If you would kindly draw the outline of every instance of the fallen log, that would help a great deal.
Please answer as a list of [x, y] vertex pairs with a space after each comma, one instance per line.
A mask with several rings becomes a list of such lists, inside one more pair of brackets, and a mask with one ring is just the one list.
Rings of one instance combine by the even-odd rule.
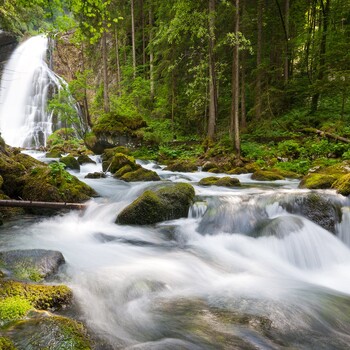
[[56, 210], [63, 209], [76, 209], [80, 210], [86, 208], [86, 204], [80, 203], [76, 203], [54, 202], [32, 201], [18, 200], [0, 200], [0, 207], [12, 207], [33, 208], [39, 208], [58, 209]]
[[327, 132], [320, 130], [312, 128], [308, 128], [304, 129], [305, 132], [314, 133], [315, 133], [321, 136], [325, 136], [325, 137], [329, 138], [343, 142], [348, 143], [350, 143], [350, 139]]

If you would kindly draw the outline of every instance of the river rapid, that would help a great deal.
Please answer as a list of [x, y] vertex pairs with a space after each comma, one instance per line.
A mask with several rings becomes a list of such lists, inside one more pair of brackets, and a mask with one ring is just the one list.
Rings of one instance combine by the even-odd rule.
[[[146, 189], [159, 185], [159, 183], [126, 183], [110, 177], [103, 179], [83, 179], [88, 172], [101, 171], [101, 163], [82, 166], [80, 173], [73, 173], [94, 188], [100, 196], [90, 201], [88, 208], [83, 212], [73, 211], [51, 217], [28, 216], [19, 221], [9, 222], [0, 228], [0, 239], [3, 250], [38, 248], [62, 251], [67, 263], [58, 280], [70, 286], [73, 290], [77, 307], [76, 314], [100, 341], [99, 349], [350, 349], [350, 225], [349, 200], [331, 191], [321, 191], [322, 196], [342, 209], [342, 221], [336, 223], [336, 233], [331, 233], [303, 216], [288, 213], [280, 202], [294, 202], [309, 191], [297, 189], [298, 180], [263, 182], [252, 181], [249, 174], [237, 175], [244, 187], [235, 189], [198, 186], [200, 178], [214, 175], [203, 172], [189, 173], [171, 173], [150, 162], [141, 165], [156, 171], [164, 181], [192, 183], [196, 192], [196, 201], [186, 218], [161, 223], [154, 226], [123, 226], [115, 224], [116, 215]], [[35, 153], [36, 158], [47, 161], [41, 153]]]

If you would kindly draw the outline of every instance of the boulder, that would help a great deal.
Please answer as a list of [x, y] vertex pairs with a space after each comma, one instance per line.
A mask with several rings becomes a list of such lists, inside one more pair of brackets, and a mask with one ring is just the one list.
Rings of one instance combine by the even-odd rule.
[[136, 170], [138, 168], [134, 158], [121, 153], [115, 153], [111, 158], [107, 158], [107, 160], [103, 160], [102, 164], [102, 168], [104, 172], [108, 171], [112, 173], [115, 173], [120, 169], [127, 165], [129, 165], [130, 166], [132, 170]]
[[251, 178], [255, 180], [262, 181], [268, 181], [283, 180], [286, 178], [282, 175], [281, 175], [279, 171], [275, 170], [263, 171], [265, 170], [258, 170], [253, 173]]
[[227, 187], [236, 187], [240, 186], [240, 181], [236, 178], [228, 177], [217, 178], [219, 177], [210, 176], [212, 177], [207, 177], [202, 179], [199, 181], [199, 185], [206, 186], [211, 186], [211, 185]]
[[118, 178], [120, 179], [127, 182], [146, 181], [159, 181], [161, 180], [159, 176], [156, 172], [140, 167], [140, 168], [134, 171], [124, 173], [123, 175]]
[[77, 159], [77, 160], [79, 164], [80, 165], [87, 164], [92, 163], [90, 164], [95, 164], [97, 163], [93, 160], [87, 155], [79, 155]]
[[168, 165], [164, 170], [167, 170], [175, 172], [194, 172], [198, 170], [198, 166], [197, 165], [193, 163], [188, 161], [178, 160]]
[[332, 184], [332, 188], [336, 189], [338, 193], [339, 193], [344, 196], [348, 196], [350, 193], [350, 173], [342, 176]]
[[147, 190], [139, 197], [122, 211], [117, 218], [116, 223], [130, 225], [148, 225], [163, 221], [177, 219], [183, 217], [187, 217], [189, 208], [193, 201], [195, 193], [194, 189], [190, 184], [182, 183], [178, 183], [163, 187], [155, 191]]
[[327, 189], [331, 188], [333, 184], [337, 181], [338, 177], [338, 176], [331, 175], [319, 173], [311, 173], [307, 175], [300, 181], [299, 188], [318, 189]]
[[61, 158], [62, 156], [62, 152], [59, 150], [52, 150], [48, 152], [47, 152], [45, 156], [47, 158]]
[[0, 252], [1, 270], [11, 272], [9, 273], [18, 279], [25, 280], [39, 281], [48, 277], [56, 273], [61, 265], [65, 264], [65, 260], [61, 252], [51, 250], [35, 249], [29, 250], [15, 250]]
[[95, 172], [93, 173], [89, 173], [84, 177], [86, 178], [95, 179], [102, 178], [106, 178], [106, 174], [102, 172]]
[[341, 206], [339, 203], [332, 201], [330, 197], [326, 197], [321, 194], [317, 193], [310, 193], [303, 195], [299, 195], [294, 198], [287, 201], [281, 201], [280, 204], [284, 209], [293, 214], [297, 214], [305, 217], [316, 224], [333, 233], [335, 233], [336, 229], [336, 224], [340, 222], [342, 217]]
[[67, 156], [65, 157], [61, 157], [59, 161], [64, 164], [65, 164], [68, 169], [80, 171], [80, 165], [78, 161], [75, 157], [71, 156]]

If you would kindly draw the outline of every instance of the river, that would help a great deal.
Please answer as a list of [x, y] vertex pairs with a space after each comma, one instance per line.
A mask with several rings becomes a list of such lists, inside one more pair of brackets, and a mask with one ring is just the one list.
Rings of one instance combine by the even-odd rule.
[[[249, 174], [237, 176], [244, 186], [236, 189], [198, 186], [198, 180], [211, 174], [200, 172], [183, 174], [166, 171], [151, 162], [143, 162], [143, 166], [157, 171], [163, 181], [188, 182], [195, 186], [196, 202], [190, 210], [188, 217], [147, 227], [118, 225], [114, 223], [118, 213], [146, 189], [160, 183], [126, 183], [110, 177], [103, 179], [83, 179], [88, 172], [101, 171], [101, 163], [82, 166], [80, 173], [73, 173], [94, 188], [101, 196], [90, 201], [88, 208], [83, 212], [74, 211], [50, 217], [26, 216], [21, 220], [7, 222], [0, 229], [1, 249], [36, 248], [60, 250], [67, 262], [58, 279], [74, 290], [77, 316], [106, 344], [100, 349], [350, 349], [350, 227], [349, 200], [331, 191], [319, 191], [323, 196], [343, 209], [342, 221], [336, 224], [336, 234], [331, 233], [301, 215], [290, 214], [280, 203], [294, 201], [301, 196], [307, 195], [309, 191], [297, 189], [298, 181], [290, 180], [264, 183], [251, 180]], [[43, 155], [36, 152], [35, 157], [43, 160]]]

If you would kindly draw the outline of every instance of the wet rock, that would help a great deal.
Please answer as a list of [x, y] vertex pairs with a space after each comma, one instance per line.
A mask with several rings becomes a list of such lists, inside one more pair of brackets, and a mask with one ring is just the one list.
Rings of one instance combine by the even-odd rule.
[[195, 164], [191, 162], [187, 161], [183, 161], [179, 160], [180, 161], [176, 161], [168, 165], [164, 170], [167, 170], [175, 172], [194, 172], [198, 170], [198, 166]]
[[104, 172], [108, 171], [112, 173], [115, 173], [120, 169], [127, 165], [129, 165], [133, 171], [137, 169], [137, 165], [134, 158], [121, 153], [115, 153], [112, 157], [108, 157], [107, 160], [105, 156], [103, 159], [102, 166]]
[[335, 234], [336, 224], [341, 221], [342, 215], [341, 208], [340, 204], [334, 201], [330, 198], [317, 193], [310, 193], [305, 195], [300, 195], [292, 200], [290, 200], [287, 202], [281, 201], [280, 204], [284, 209], [293, 214], [297, 214], [305, 217], [327, 230]]
[[337, 181], [338, 177], [333, 175], [314, 173], [312, 173], [305, 176], [300, 183], [299, 187], [301, 188], [316, 189], [327, 189], [331, 188], [333, 184]]
[[52, 350], [72, 349], [77, 350], [87, 350], [92, 349], [89, 337], [85, 328], [81, 323], [65, 317], [56, 316], [46, 313], [45, 314], [41, 313], [27, 320], [17, 323], [11, 330], [9, 336], [10, 338], [18, 349], [33, 350], [43, 349]]
[[159, 181], [161, 180], [158, 174], [155, 172], [151, 170], [145, 169], [141, 167], [141, 168], [138, 169], [134, 171], [124, 173], [123, 175], [119, 177], [120, 179], [126, 181], [126, 182], [147, 181]]
[[93, 160], [87, 155], [79, 155], [77, 159], [77, 160], [80, 165], [87, 164], [95, 164], [97, 163]]
[[52, 150], [48, 152], [47, 152], [45, 156], [47, 158], [61, 158], [62, 156], [62, 152], [59, 150]]
[[78, 161], [75, 157], [71, 156], [68, 156], [60, 158], [60, 162], [65, 164], [68, 169], [80, 171], [80, 165]]
[[102, 172], [95, 172], [93, 173], [89, 173], [84, 177], [86, 178], [95, 179], [102, 178], [106, 178], [106, 174]]
[[297, 231], [301, 230], [304, 225], [302, 221], [299, 217], [287, 216], [282, 216], [273, 219], [263, 224], [258, 232], [257, 236], [273, 236], [281, 239], [290, 234]]
[[191, 185], [183, 183], [177, 183], [162, 188], [156, 191], [147, 190], [139, 197], [119, 214], [115, 223], [130, 225], [148, 225], [163, 221], [177, 219], [183, 217], [187, 217], [189, 208], [193, 201], [195, 193], [194, 189]]
[[35, 249], [29, 250], [16, 250], [0, 252], [0, 260], [2, 269], [10, 272], [14, 276], [19, 279], [37, 281], [44, 279], [56, 273], [60, 267], [66, 262], [61, 252], [51, 250]]
[[212, 185], [226, 187], [239, 187], [240, 185], [240, 181], [236, 178], [228, 177], [217, 178], [219, 177], [208, 177], [204, 178], [199, 181], [199, 185], [206, 186], [210, 186]]

